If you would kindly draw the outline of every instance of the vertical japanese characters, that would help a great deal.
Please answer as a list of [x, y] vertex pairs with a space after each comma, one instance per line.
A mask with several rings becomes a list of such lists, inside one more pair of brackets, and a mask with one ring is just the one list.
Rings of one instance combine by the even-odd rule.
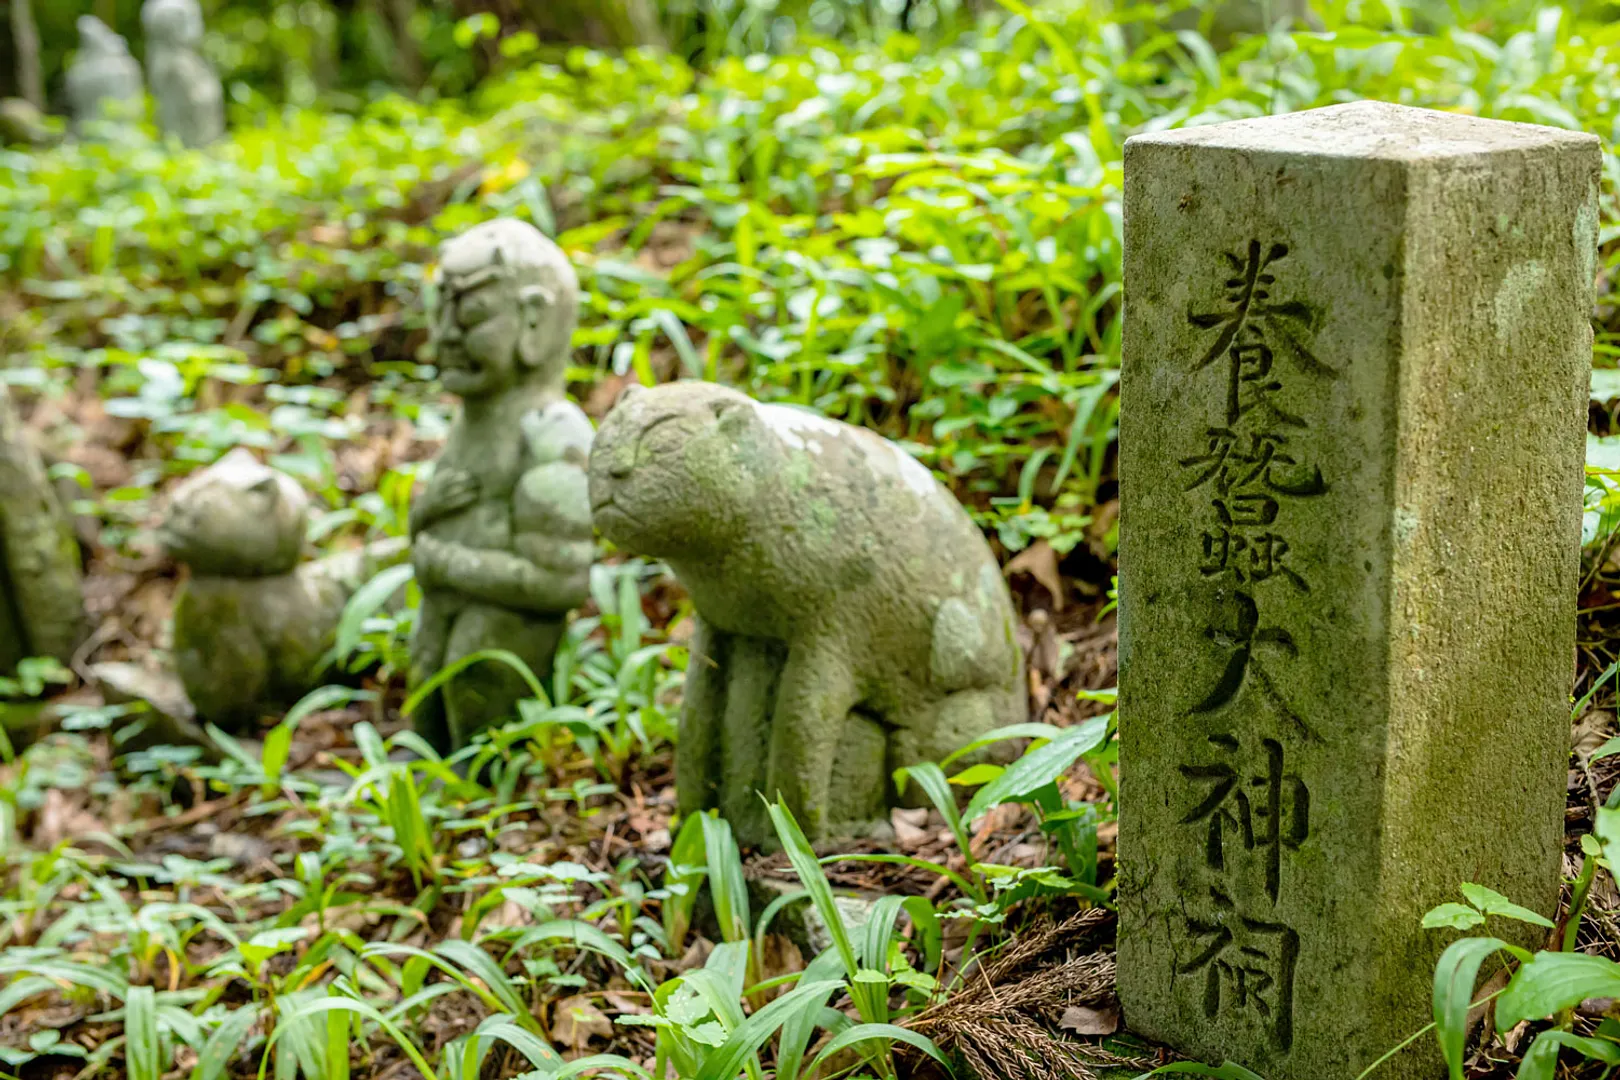
[[1272, 616], [1281, 592], [1308, 594], [1312, 585], [1290, 562], [1291, 505], [1325, 494], [1329, 483], [1303, 446], [1310, 426], [1299, 403], [1334, 372], [1311, 352], [1312, 311], [1306, 304], [1277, 298], [1278, 272], [1289, 252], [1286, 243], [1255, 240], [1240, 252], [1223, 254], [1229, 272], [1217, 311], [1189, 313], [1190, 324], [1215, 336], [1189, 369], [1199, 395], [1211, 389], [1215, 405], [1192, 453], [1180, 459], [1185, 489], [1207, 499], [1189, 569], [1211, 593], [1204, 639], [1220, 653], [1220, 676], [1193, 696], [1190, 714], [1216, 714], [1228, 707], [1278, 717], [1275, 735], [1244, 741], [1225, 732], [1208, 735], [1206, 755], [1179, 768], [1191, 791], [1182, 824], [1198, 832], [1210, 881], [1185, 914], [1178, 974], [1203, 980], [1202, 1003], [1208, 1017], [1249, 1016], [1263, 1025], [1277, 1050], [1286, 1051], [1292, 1043], [1294, 976], [1300, 953], [1299, 935], [1275, 914], [1285, 883], [1285, 857], [1310, 836], [1310, 795], [1304, 779], [1288, 769], [1285, 738], [1311, 738], [1311, 726], [1287, 701], [1271, 672], [1299, 656], [1295, 636]]

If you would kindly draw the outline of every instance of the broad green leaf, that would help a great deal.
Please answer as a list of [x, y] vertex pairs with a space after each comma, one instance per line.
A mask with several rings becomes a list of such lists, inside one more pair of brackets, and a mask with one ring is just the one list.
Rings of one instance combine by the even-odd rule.
[[1566, 1047], [1575, 1050], [1588, 1059], [1595, 1060], [1612, 1067], [1620, 1064], [1620, 1046], [1606, 1039], [1582, 1037], [1563, 1030], [1548, 1030], [1540, 1033], [1525, 1054], [1515, 1076], [1517, 1080], [1554, 1080], [1559, 1050]]
[[834, 949], [829, 948], [810, 962], [803, 973], [801, 985], [822, 984], [826, 989], [819, 994], [808, 995], [803, 1007], [792, 1012], [781, 1026], [777, 1052], [776, 1076], [798, 1079], [803, 1058], [821, 1018], [827, 1000], [840, 984], [837, 979], [842, 962]]
[[0, 1018], [20, 1004], [35, 996], [57, 990], [59, 986], [50, 979], [36, 975], [28, 975], [14, 980], [0, 990]]
[[1606, 806], [1597, 808], [1594, 831], [1597, 841], [1601, 846], [1603, 856], [1612, 870], [1620, 869], [1620, 810]]
[[356, 1023], [355, 1018], [335, 1010], [327, 1014], [326, 1076], [323, 1080], [350, 1080], [351, 1035]]
[[963, 787], [974, 787], [991, 782], [1007, 770], [1005, 766], [987, 762], [981, 762], [970, 766], [951, 776], [947, 782], [952, 785]]
[[310, 931], [302, 927], [287, 927], [259, 932], [239, 946], [239, 952], [250, 971], [256, 972], [261, 965], [271, 957], [294, 947], [309, 936]]
[[1450, 928], [1462, 930], [1472, 929], [1484, 923], [1486, 917], [1474, 908], [1453, 902], [1448, 902], [1432, 909], [1424, 915], [1421, 926], [1425, 929]]
[[1433, 984], [1433, 1011], [1437, 1037], [1451, 1080], [1461, 1080], [1464, 1043], [1467, 1032], [1467, 1015], [1473, 1004], [1474, 988], [1480, 966], [1488, 956], [1504, 948], [1506, 943], [1494, 938], [1465, 938], [1452, 943], [1443, 953], [1435, 968]]
[[1531, 910], [1514, 903], [1501, 894], [1483, 886], [1471, 883], [1466, 883], [1461, 886], [1461, 890], [1468, 901], [1485, 914], [1517, 920], [1550, 929], [1555, 925], [1552, 921]]
[[1111, 717], [1092, 718], [1072, 728], [1065, 729], [1049, 743], [1027, 752], [1000, 775], [977, 792], [962, 815], [963, 821], [970, 824], [990, 809], [1003, 803], [1026, 799], [1061, 775], [1083, 755], [1096, 749], [1107, 736]]
[[1496, 1007], [1496, 1023], [1499, 1032], [1504, 1032], [1523, 1020], [1539, 1020], [1576, 1005], [1588, 998], [1620, 997], [1620, 965], [1606, 958], [1577, 953], [1542, 952], [1536, 954], [1520, 968], [1498, 1000]]

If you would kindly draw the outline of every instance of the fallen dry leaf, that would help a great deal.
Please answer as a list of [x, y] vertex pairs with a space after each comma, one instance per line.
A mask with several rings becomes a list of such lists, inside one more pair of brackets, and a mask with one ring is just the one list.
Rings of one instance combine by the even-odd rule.
[[555, 1042], [574, 1051], [583, 1051], [593, 1035], [606, 1039], [611, 1036], [613, 1029], [612, 1021], [586, 996], [575, 996], [558, 1001], [554, 1007], [551, 1033]]
[[1061, 1029], [1084, 1035], [1110, 1035], [1118, 1030], [1120, 1022], [1120, 1012], [1117, 1006], [1108, 1006], [1101, 1008], [1093, 1008], [1085, 1006], [1069, 1006], [1064, 1011], [1058, 1025]]
[[789, 939], [779, 934], [766, 934], [760, 957], [761, 978], [767, 980], [802, 971], [806, 966], [801, 950]]
[[925, 846], [933, 836], [925, 827], [928, 816], [926, 808], [908, 809], [896, 808], [891, 811], [891, 823], [894, 830], [896, 842], [902, 848], [913, 849]]
[[1062, 612], [1064, 605], [1064, 593], [1061, 575], [1058, 568], [1058, 556], [1047, 540], [1042, 538], [1036, 540], [1006, 564], [1005, 573], [1010, 577], [1019, 573], [1029, 574], [1051, 595], [1055, 611]]

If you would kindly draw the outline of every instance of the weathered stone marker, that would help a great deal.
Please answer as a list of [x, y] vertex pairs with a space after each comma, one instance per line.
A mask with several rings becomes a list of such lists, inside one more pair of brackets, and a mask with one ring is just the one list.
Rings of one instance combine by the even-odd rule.
[[[1128, 1026], [1199, 1058], [1236, 1061], [1272, 1080], [1351, 1078], [1427, 1020], [1433, 963], [1446, 938], [1420, 929], [1421, 915], [1472, 880], [1550, 916], [1556, 903], [1562, 834], [1597, 221], [1599, 141], [1586, 135], [1371, 102], [1133, 138], [1125, 151], [1126, 329], [1121, 399], [1121, 773], [1119, 985]], [[1388, 1080], [1435, 1076], [1433, 1040], [1423, 1040], [1379, 1072]]]
[[70, 522], [62, 510], [44, 464], [13, 405], [7, 385], [0, 383], [0, 675], [11, 675], [23, 659], [48, 656], [67, 663], [84, 636], [86, 622], [82, 599], [79, 551]]

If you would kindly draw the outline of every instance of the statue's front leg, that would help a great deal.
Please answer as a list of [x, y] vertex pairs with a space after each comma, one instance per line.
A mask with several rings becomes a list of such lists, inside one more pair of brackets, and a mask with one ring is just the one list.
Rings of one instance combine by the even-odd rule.
[[725, 707], [730, 638], [710, 625], [700, 616], [693, 616], [694, 630], [689, 643], [689, 655], [680, 715], [676, 759], [678, 808], [683, 816], [720, 806], [721, 756], [721, 728]]
[[860, 702], [848, 662], [836, 646], [819, 642], [800, 642], [791, 646], [782, 672], [772, 719], [767, 775], [767, 797], [781, 799], [796, 818], [804, 834], [812, 841], [830, 836], [835, 825], [830, 809], [833, 802], [830, 791], [835, 760], [851, 710]]
[[762, 794], [769, 790], [768, 765], [773, 717], [780, 680], [788, 649], [780, 640], [738, 635], [730, 639], [722, 730], [720, 801], [721, 811], [742, 843], [755, 846], [768, 842], [774, 835]]

